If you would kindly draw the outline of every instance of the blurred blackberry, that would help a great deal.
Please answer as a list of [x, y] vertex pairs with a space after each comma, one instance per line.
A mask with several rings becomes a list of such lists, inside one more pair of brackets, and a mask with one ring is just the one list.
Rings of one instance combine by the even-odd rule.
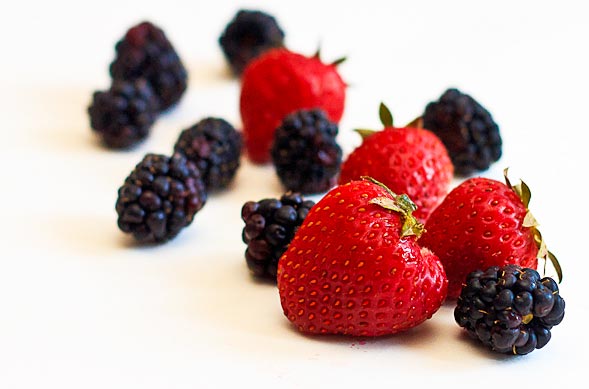
[[507, 265], [503, 267], [491, 267], [485, 271], [477, 270], [468, 275], [455, 309], [454, 314], [457, 323], [468, 331], [471, 336], [478, 339], [489, 348], [497, 352], [523, 355], [545, 346], [551, 338], [551, 328], [562, 321], [564, 316], [565, 302], [559, 294], [557, 283], [550, 277], [541, 278], [537, 271], [513, 265]]
[[249, 62], [264, 52], [272, 48], [283, 47], [284, 33], [273, 16], [260, 11], [252, 10], [240, 10], [228, 24], [219, 39], [219, 43], [226, 58], [232, 70], [235, 75], [241, 75], [244, 69]]
[[150, 129], [157, 117], [159, 105], [151, 87], [143, 78], [132, 81], [114, 81], [109, 90], [94, 92], [92, 102], [88, 109], [91, 127], [102, 139], [107, 146], [113, 148], [126, 148], [134, 145], [147, 137]]
[[298, 228], [306, 217], [314, 202], [303, 198], [299, 193], [288, 192], [279, 199], [264, 199], [258, 202], [250, 201], [245, 203], [242, 208], [241, 216], [245, 224], [242, 234], [242, 241], [248, 245], [244, 256], [248, 267], [254, 276], [276, 280], [277, 267], [279, 259], [286, 250]]
[[115, 45], [116, 56], [110, 67], [110, 72], [113, 79], [133, 80], [139, 78], [145, 78], [151, 83], [156, 95], [160, 100], [161, 109], [165, 110], [180, 100], [187, 87], [187, 72], [175, 50], [163, 31], [149, 22], [142, 22], [128, 30], [125, 36]]
[[198, 167], [202, 174], [208, 190], [218, 190], [228, 186], [240, 165], [240, 160], [242, 145], [241, 134], [235, 130], [233, 126], [224, 120], [217, 118], [205, 118], [191, 127], [182, 131], [174, 147], [175, 151], [183, 154]]
[[285, 187], [289, 190], [305, 193], [318, 193], [326, 191], [335, 185], [342, 161], [342, 151], [336, 140], [338, 129], [337, 124], [330, 122], [323, 110], [316, 109], [312, 110], [301, 110], [288, 115], [276, 130], [274, 136], [274, 141], [271, 148], [271, 155], [278, 176]]
[[499, 128], [488, 111], [469, 95], [463, 93], [456, 89], [448, 89], [437, 102], [430, 102], [426, 107], [423, 117], [423, 127], [432, 131], [440, 138], [447, 148], [457, 175], [467, 175], [477, 171], [487, 170], [490, 166], [502, 156], [502, 140], [500, 135]]
[[167, 241], [173, 238], [185, 227], [191, 224], [194, 216], [204, 205], [206, 201], [206, 191], [199, 171], [194, 164], [180, 154], [175, 154], [171, 157], [153, 154], [147, 154], [126, 179], [123, 186], [119, 189], [116, 209], [118, 216], [118, 226], [123, 232], [132, 234], [140, 243], [159, 243]]

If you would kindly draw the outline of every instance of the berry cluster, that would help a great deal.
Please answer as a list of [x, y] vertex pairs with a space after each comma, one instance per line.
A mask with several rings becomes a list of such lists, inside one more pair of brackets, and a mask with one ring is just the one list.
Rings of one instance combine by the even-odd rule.
[[278, 261], [287, 248], [295, 233], [306, 217], [314, 202], [303, 198], [299, 193], [288, 192], [279, 199], [264, 199], [256, 202], [252, 201], [247, 202], [242, 206], [241, 216], [245, 224], [242, 235], [243, 242], [247, 244], [245, 255], [247, 266], [255, 276], [268, 278], [276, 280]]
[[173, 47], [162, 30], [150, 22], [143, 22], [129, 29], [125, 35], [115, 46], [116, 56], [110, 67], [110, 73], [112, 77], [112, 85], [108, 91], [96, 91], [88, 110], [91, 128], [99, 135], [106, 146], [113, 148], [130, 148], [146, 138], [156, 118], [161, 111], [169, 108], [180, 100], [187, 86], [187, 72]]
[[493, 350], [502, 353], [527, 354], [546, 345], [551, 337], [551, 328], [561, 322], [564, 316], [565, 302], [560, 295], [557, 283], [550, 277], [541, 278], [537, 271], [515, 265], [509, 265], [502, 267], [492, 266], [485, 271], [477, 270], [467, 276], [465, 285], [458, 300], [454, 313], [457, 323], [467, 330], [469, 334]]

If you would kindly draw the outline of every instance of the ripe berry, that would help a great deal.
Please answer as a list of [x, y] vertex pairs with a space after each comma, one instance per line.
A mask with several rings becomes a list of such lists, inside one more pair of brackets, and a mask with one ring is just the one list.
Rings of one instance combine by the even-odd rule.
[[498, 126], [494, 121], [490, 113], [483, 106], [470, 96], [455, 89], [449, 89], [436, 101], [428, 104], [423, 115], [423, 126], [437, 135], [447, 148], [453, 163], [456, 174], [467, 175], [471, 173], [488, 169], [490, 165], [499, 159], [502, 153], [502, 141]]
[[318, 193], [326, 191], [335, 185], [342, 159], [342, 151], [336, 140], [338, 129], [337, 125], [329, 120], [321, 109], [296, 111], [285, 118], [274, 134], [274, 140], [271, 150], [272, 159], [278, 176], [283, 185], [289, 190], [305, 193]]
[[405, 193], [415, 202], [417, 209], [413, 214], [421, 220], [425, 221], [434, 208], [441, 202], [447, 193], [453, 176], [453, 167], [446, 149], [438, 137], [428, 130], [417, 128], [401, 128], [393, 127], [393, 120], [389, 110], [381, 103], [380, 112], [381, 120], [385, 128], [381, 131], [363, 130], [358, 130], [364, 141], [347, 157], [342, 166], [339, 180], [340, 184], [359, 179], [363, 176], [369, 176], [380, 181], [396, 193]]
[[374, 180], [350, 181], [332, 189], [313, 207], [278, 264], [278, 285], [281, 302], [285, 316], [302, 332], [317, 334], [339, 334], [359, 336], [378, 336], [400, 332], [418, 325], [433, 315], [440, 307], [446, 296], [447, 280], [441, 263], [432, 252], [419, 246], [417, 238], [423, 227], [411, 214], [416, 207], [406, 195], [396, 195]]
[[253, 10], [239, 10], [228, 24], [219, 39], [219, 43], [226, 58], [232, 70], [235, 75], [241, 75], [246, 65], [261, 54], [270, 49], [283, 46], [284, 37], [284, 33], [273, 16], [261, 11]]
[[151, 87], [143, 78], [132, 81], [115, 80], [108, 91], [94, 91], [92, 102], [88, 109], [91, 127], [100, 137], [107, 147], [116, 148], [125, 148], [132, 147], [146, 138], [159, 112], [159, 105]]
[[246, 264], [254, 276], [266, 278], [276, 281], [277, 268], [279, 259], [287, 248], [295, 233], [315, 203], [302, 197], [299, 193], [288, 192], [279, 199], [264, 199], [257, 202], [249, 201], [243, 205], [241, 217], [245, 224], [242, 234], [242, 241], [248, 245], [245, 254]]
[[123, 232], [132, 234], [136, 240], [142, 243], [159, 243], [167, 241], [173, 238], [185, 227], [191, 224], [195, 215], [204, 205], [207, 197], [204, 184], [199, 171], [194, 164], [180, 154], [175, 154], [171, 157], [153, 154], [147, 154], [126, 179], [124, 185], [119, 189], [116, 209], [118, 216], [118, 226]]
[[142, 22], [128, 30], [125, 36], [115, 45], [116, 56], [110, 67], [110, 72], [113, 79], [132, 80], [139, 78], [145, 78], [151, 85], [160, 101], [160, 106], [163, 111], [178, 102], [187, 88], [187, 72], [177, 53], [162, 29], [149, 22]]
[[240, 161], [242, 145], [241, 134], [228, 122], [219, 118], [205, 118], [194, 125], [182, 131], [174, 147], [175, 151], [184, 154], [186, 158], [194, 163], [200, 171], [208, 191], [212, 191], [226, 188], [234, 177], [240, 165]]
[[511, 264], [500, 267], [495, 265], [483, 271], [479, 270], [471, 272], [466, 278], [466, 282], [457, 301], [457, 305], [454, 312], [455, 319], [459, 326], [465, 328], [472, 337], [477, 339], [492, 350], [497, 352], [523, 355], [545, 346], [551, 338], [551, 328], [562, 321], [564, 316], [565, 302], [560, 295], [556, 282], [550, 277], [541, 278], [537, 271]]

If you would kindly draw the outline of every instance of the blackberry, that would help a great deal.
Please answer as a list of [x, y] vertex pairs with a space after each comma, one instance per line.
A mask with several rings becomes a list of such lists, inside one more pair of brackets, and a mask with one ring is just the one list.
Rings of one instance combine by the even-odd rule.
[[497, 352], [523, 355], [545, 346], [551, 338], [551, 328], [562, 321], [564, 316], [565, 302], [559, 294], [557, 283], [550, 277], [541, 278], [537, 271], [515, 265], [507, 265], [503, 267], [491, 267], [485, 271], [477, 270], [468, 275], [454, 312], [456, 322], [468, 331], [471, 336], [478, 339], [489, 348]]
[[442, 140], [448, 151], [454, 166], [455, 174], [464, 176], [477, 171], [483, 171], [489, 168], [491, 164], [497, 161], [502, 156], [502, 141], [498, 126], [494, 121], [490, 113], [472, 97], [453, 88], [447, 90], [437, 102], [430, 102], [426, 107], [423, 117], [423, 126], [433, 132]]
[[108, 90], [94, 92], [92, 102], [88, 109], [91, 127], [102, 139], [107, 146], [113, 148], [127, 148], [136, 144], [146, 138], [150, 129], [157, 117], [159, 105], [151, 87], [143, 78], [132, 81], [114, 81]]
[[187, 72], [177, 53], [163, 31], [158, 27], [149, 22], [143, 22], [127, 30], [126, 36], [115, 45], [116, 56], [110, 67], [110, 72], [113, 79], [133, 80], [139, 78], [145, 78], [151, 83], [156, 95], [160, 100], [161, 109], [165, 110], [180, 100], [187, 87]]
[[199, 171], [194, 164], [180, 154], [175, 154], [171, 157], [154, 154], [147, 154], [126, 179], [123, 186], [119, 189], [116, 210], [118, 214], [118, 226], [123, 232], [132, 234], [137, 241], [144, 243], [159, 243], [167, 241], [173, 238], [185, 227], [192, 223], [194, 215], [204, 206], [207, 197], [204, 184]]
[[247, 64], [252, 60], [264, 52], [272, 48], [284, 46], [284, 33], [273, 16], [263, 12], [255, 10], [240, 10], [228, 24], [219, 39], [219, 43], [226, 58], [232, 70], [235, 75], [241, 75]]
[[274, 139], [271, 149], [271, 155], [278, 176], [282, 183], [288, 190], [311, 194], [323, 192], [329, 189], [335, 185], [342, 161], [342, 150], [336, 141], [338, 130], [337, 125], [329, 121], [325, 113], [318, 109], [297, 111], [287, 116], [276, 130], [274, 135]]
[[189, 128], [182, 131], [174, 147], [175, 151], [183, 154], [198, 167], [202, 174], [208, 191], [226, 188], [233, 178], [240, 165], [240, 160], [242, 145], [241, 134], [235, 130], [233, 126], [224, 120], [217, 118], [205, 118]]
[[288, 192], [279, 199], [264, 199], [257, 202], [249, 201], [244, 204], [241, 211], [241, 216], [245, 224], [242, 233], [242, 241], [248, 245], [245, 254], [246, 263], [252, 274], [258, 277], [267, 278], [276, 281], [277, 266], [279, 259], [286, 250], [298, 228], [303, 222], [311, 208], [315, 203], [310, 200], [305, 200], [301, 194]]

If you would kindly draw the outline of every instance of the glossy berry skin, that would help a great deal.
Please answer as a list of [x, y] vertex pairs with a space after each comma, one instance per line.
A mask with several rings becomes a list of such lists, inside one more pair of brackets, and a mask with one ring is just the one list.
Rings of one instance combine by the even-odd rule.
[[453, 177], [453, 166], [445, 147], [438, 137], [428, 130], [416, 128], [402, 128], [388, 127], [383, 130], [375, 132], [364, 139], [362, 143], [347, 157], [342, 166], [339, 179], [340, 184], [359, 179], [363, 176], [370, 176], [384, 184], [397, 194], [405, 193], [412, 199], [417, 206], [417, 210], [413, 213], [420, 221], [425, 221], [428, 216], [441, 201], [448, 192], [450, 183]]
[[278, 269], [278, 285], [282, 307], [287, 318], [302, 332], [316, 334], [339, 334], [359, 336], [377, 336], [395, 333], [414, 327], [432, 316], [440, 307], [446, 296], [447, 282], [443, 267], [435, 255], [428, 250], [420, 247], [414, 235], [401, 237], [402, 218], [400, 214], [369, 202], [375, 198], [389, 196], [385, 189], [368, 181], [353, 181], [333, 189], [315, 205], [296, 234], [288, 249], [280, 259]]
[[425, 225], [425, 232], [420, 239], [420, 244], [432, 250], [440, 259], [444, 265], [449, 281], [448, 297], [454, 298], [458, 296], [468, 274], [477, 269], [484, 269], [494, 266], [501, 266], [512, 264], [535, 269], [537, 265], [538, 248], [534, 240], [533, 230], [523, 224], [527, 210], [518, 195], [506, 184], [492, 179], [479, 177], [469, 179], [453, 189], [429, 217]]
[[524, 355], [545, 346], [551, 338], [551, 329], [563, 320], [565, 312], [565, 301], [560, 295], [557, 283], [550, 277], [541, 278], [536, 270], [513, 265], [507, 265], [502, 267], [492, 266], [484, 271], [476, 270], [467, 276], [454, 312], [456, 322], [472, 336], [494, 351], [502, 353]]
[[322, 109], [332, 122], [338, 123], [343, 115], [346, 86], [339, 74], [335, 64], [324, 64], [318, 57], [309, 57], [281, 48], [267, 51], [251, 62], [243, 72], [240, 99], [240, 107], [246, 151], [251, 161], [260, 164], [270, 162], [270, 150], [275, 129], [280, 125], [285, 116], [297, 110], [316, 108]]

